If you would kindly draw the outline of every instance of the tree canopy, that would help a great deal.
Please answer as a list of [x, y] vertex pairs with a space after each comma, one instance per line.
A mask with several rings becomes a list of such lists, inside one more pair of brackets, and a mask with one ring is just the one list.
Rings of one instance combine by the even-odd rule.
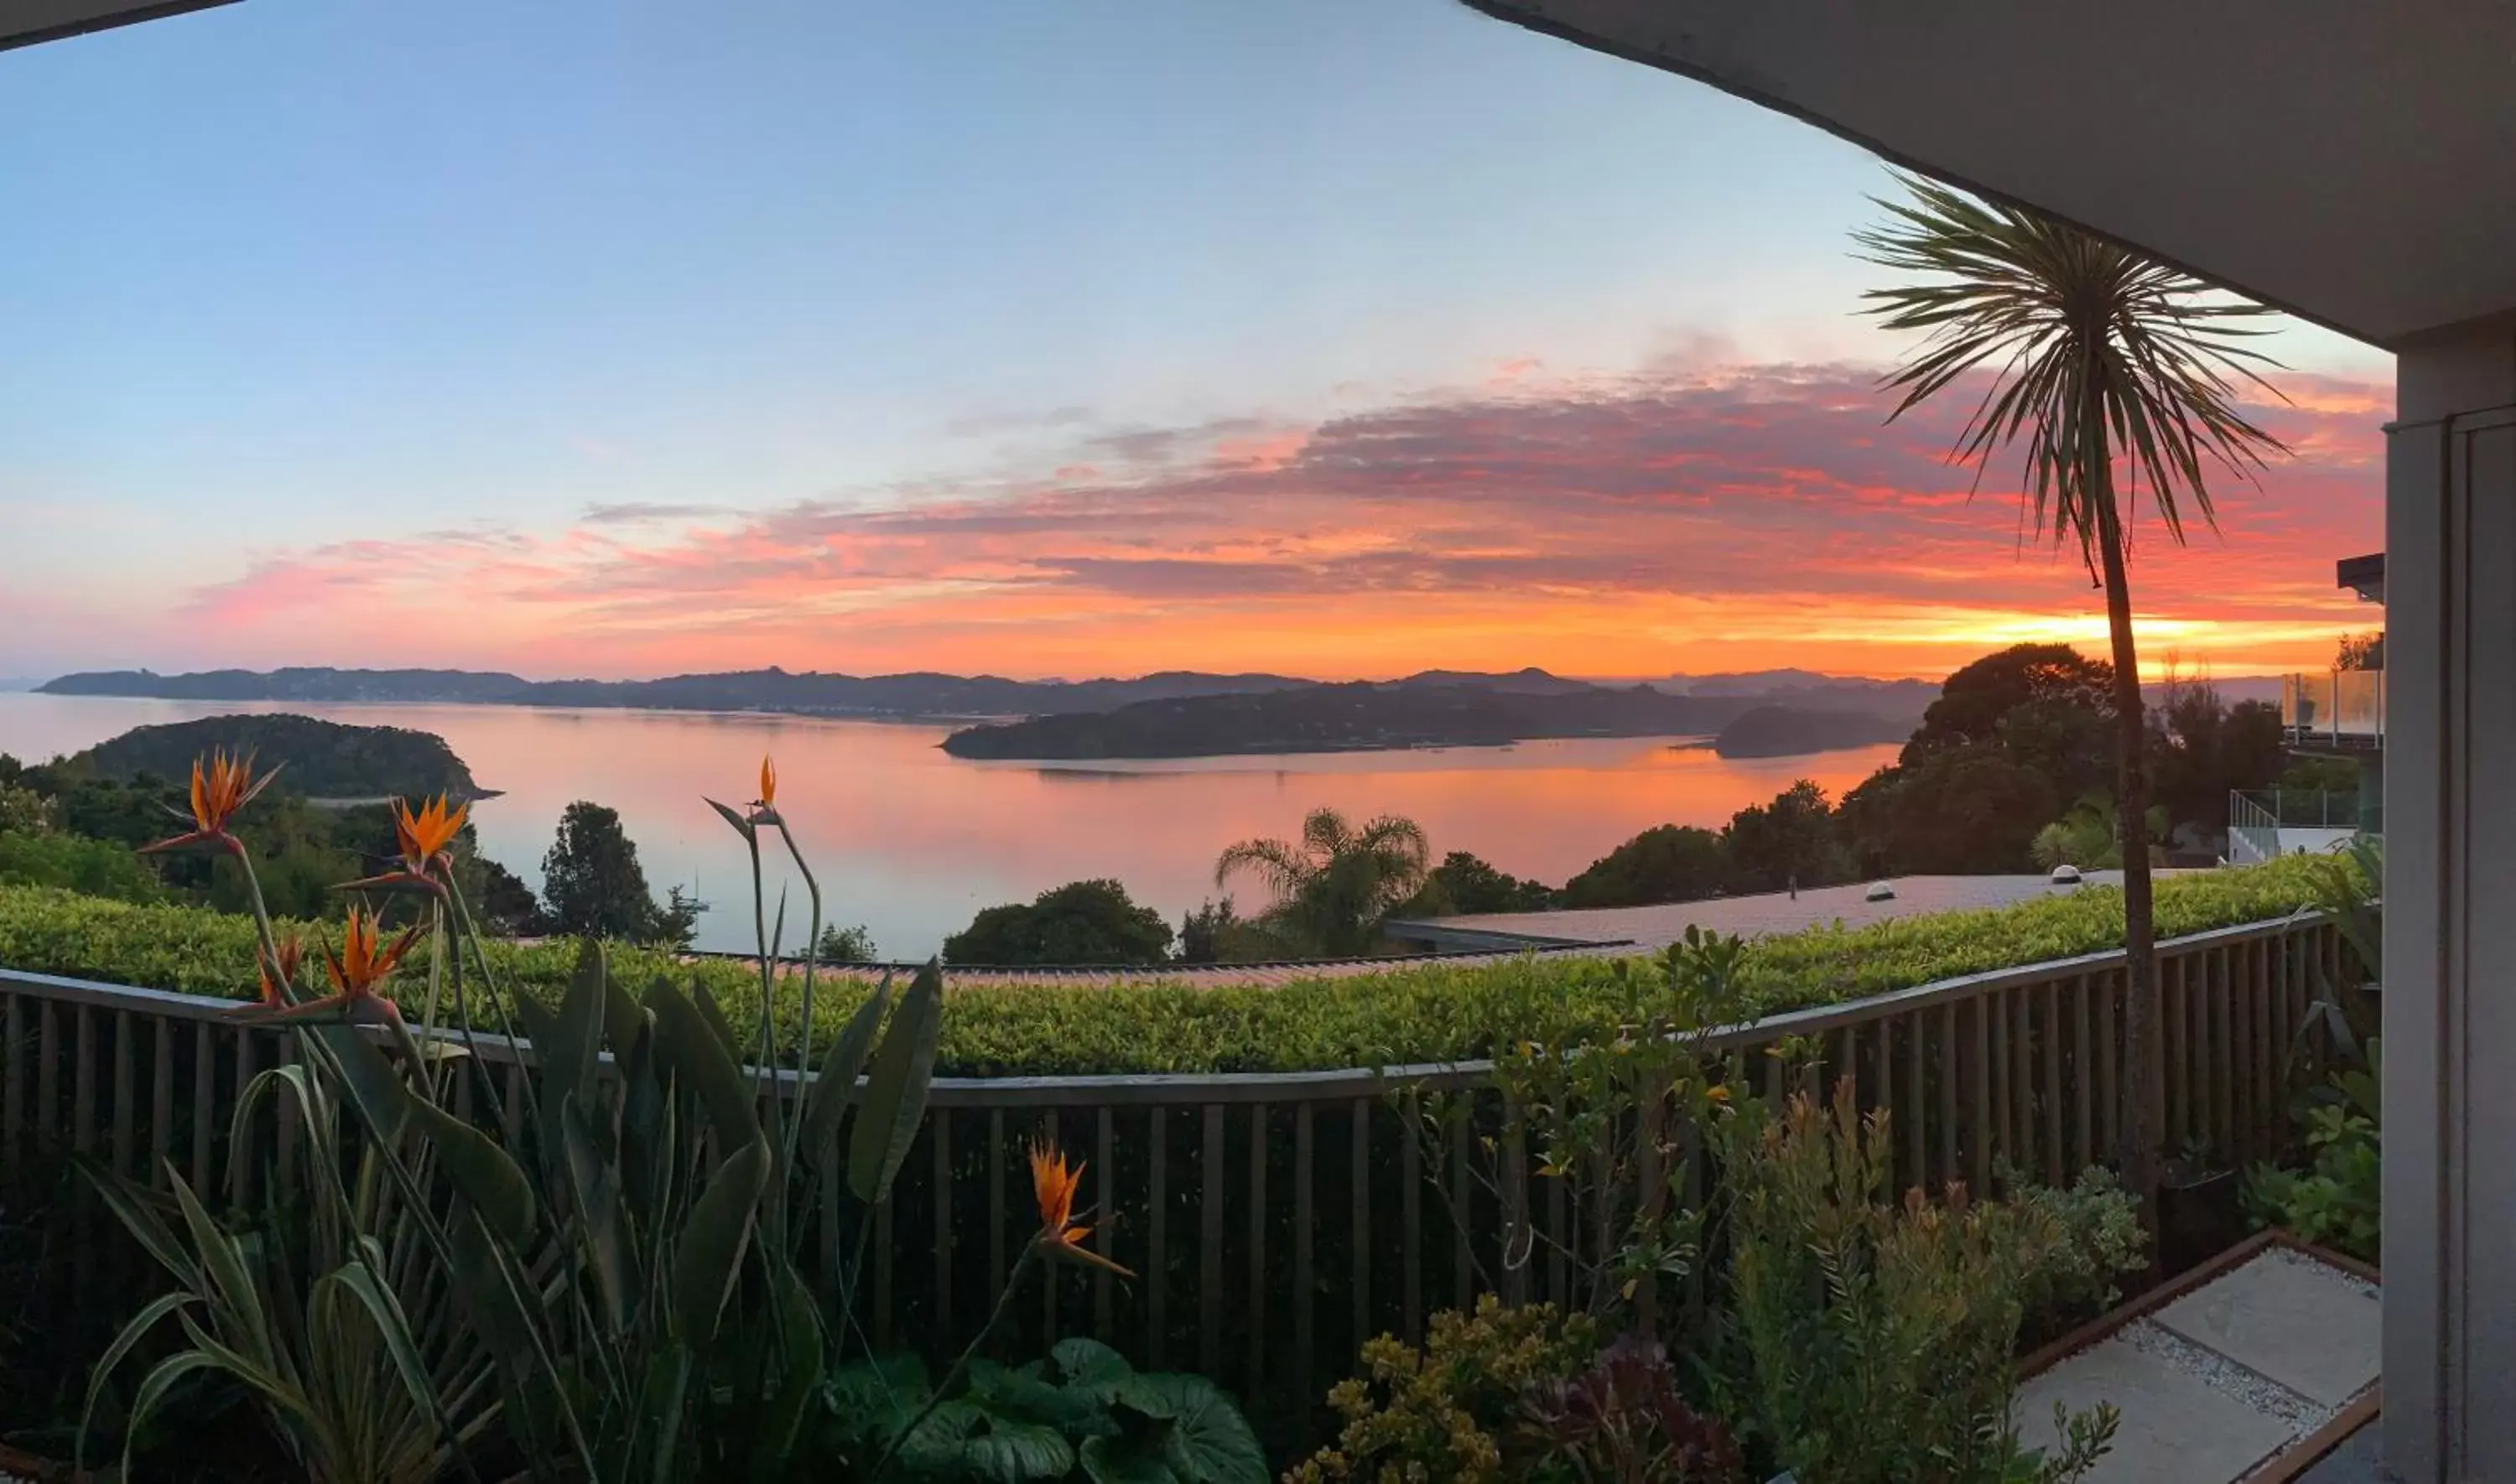
[[1378, 816], [1356, 828], [1334, 808], [1321, 807], [1307, 814], [1298, 840], [1255, 839], [1233, 844], [1220, 854], [1214, 876], [1219, 887], [1240, 873], [1255, 875], [1275, 898], [1261, 922], [1301, 953], [1337, 956], [1367, 953], [1377, 938], [1381, 923], [1422, 889], [1429, 875], [1427, 837], [1414, 821], [1397, 816]]
[[1073, 882], [1042, 892], [1032, 902], [988, 907], [979, 912], [969, 927], [945, 939], [943, 957], [951, 964], [1001, 966], [1105, 965], [1149, 966], [1167, 960], [1174, 933], [1156, 911], [1134, 903], [1120, 883], [1107, 878]]
[[551, 929], [561, 933], [645, 943], [688, 943], [698, 909], [676, 889], [669, 904], [658, 904], [652, 896], [634, 843], [626, 836], [617, 810], [581, 799], [564, 809], [554, 844], [543, 859], [544, 893]]

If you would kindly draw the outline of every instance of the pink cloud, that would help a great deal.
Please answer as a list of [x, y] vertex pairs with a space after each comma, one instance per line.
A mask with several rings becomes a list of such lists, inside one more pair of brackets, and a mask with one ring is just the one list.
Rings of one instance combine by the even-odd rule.
[[[705, 503], [602, 506], [560, 534], [440, 530], [264, 554], [241, 579], [197, 590], [165, 621], [169, 645], [270, 663], [421, 661], [614, 674], [766, 663], [862, 670], [931, 666], [1017, 674], [1128, 671], [1173, 664], [1364, 675], [1430, 664], [1520, 665], [1616, 675], [1788, 662], [1879, 673], [1936, 673], [2007, 633], [2085, 630], [2095, 605], [2078, 561], [2021, 527], [2012, 459], [1976, 474], [1944, 462], [1970, 401], [1955, 396], [1890, 426], [1867, 366], [1732, 366], [1548, 382], [1518, 373], [1511, 387], [1388, 402], [1302, 427], [1248, 418], [1073, 434], [1031, 480], [867, 505], [811, 502], [743, 514]], [[2250, 483], [2223, 481], [2217, 535], [2198, 526], [2183, 551], [2144, 524], [2134, 579], [2152, 632], [2228, 672], [2319, 660], [2337, 633], [2373, 624], [2330, 584], [2332, 559], [2380, 545], [2383, 387], [2294, 377], [2258, 416], [2298, 452]]]

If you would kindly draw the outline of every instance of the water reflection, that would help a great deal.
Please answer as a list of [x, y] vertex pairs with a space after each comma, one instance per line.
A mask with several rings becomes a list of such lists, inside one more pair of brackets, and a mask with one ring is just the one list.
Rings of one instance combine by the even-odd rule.
[[[1468, 849], [1514, 874], [1560, 882], [1639, 830], [1666, 822], [1714, 826], [1806, 776], [1838, 794], [1893, 758], [1892, 746], [1780, 760], [1728, 760], [1663, 739], [1580, 739], [1399, 753], [1251, 757], [1050, 766], [949, 759], [937, 746], [948, 728], [937, 725], [734, 715], [452, 706], [240, 705], [0, 694], [0, 749], [30, 760], [77, 750], [132, 727], [224, 712], [289, 710], [358, 723], [406, 726], [442, 734], [483, 786], [504, 792], [474, 809], [484, 849], [535, 885], [561, 810], [580, 797], [618, 808], [657, 893], [678, 883], [716, 906], [701, 922], [703, 946], [748, 946], [747, 867], [739, 842], [699, 801], [707, 794], [734, 804], [754, 794], [759, 755], [776, 754], [781, 806], [815, 862], [833, 917], [867, 924], [887, 955], [925, 955], [981, 908], [1082, 877], [1112, 876], [1172, 920], [1212, 894], [1211, 863], [1225, 844], [1253, 835], [1291, 835], [1305, 810], [1325, 804], [1354, 814], [1405, 813], [1425, 826], [1436, 853]], [[802, 920], [798, 883], [789, 921]]]

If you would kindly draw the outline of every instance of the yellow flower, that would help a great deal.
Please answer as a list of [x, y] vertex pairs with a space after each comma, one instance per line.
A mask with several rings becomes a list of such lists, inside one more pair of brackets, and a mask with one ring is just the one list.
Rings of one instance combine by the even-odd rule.
[[1132, 1279], [1133, 1272], [1080, 1245], [1092, 1229], [1074, 1221], [1073, 1201], [1085, 1166], [1077, 1164], [1069, 1169], [1063, 1151], [1042, 1138], [1031, 1143], [1027, 1154], [1042, 1226], [1033, 1244], [1046, 1257], [1084, 1262]]
[[194, 827], [185, 834], [144, 847], [144, 853], [171, 850], [206, 845], [241, 854], [242, 846], [227, 829], [233, 816], [273, 779], [278, 771], [277, 767], [256, 778], [253, 773], [253, 755], [249, 751], [232, 756], [220, 749], [212, 754], [207, 766], [196, 757], [192, 768], [189, 795], [189, 821]]
[[402, 1019], [397, 1006], [378, 992], [380, 988], [421, 933], [416, 924], [387, 945], [381, 941], [380, 926], [374, 916], [354, 905], [345, 919], [340, 952], [324, 949], [325, 968], [335, 992], [323, 998], [275, 1009], [269, 1003], [246, 1008], [245, 1012], [259, 1018], [291, 1020], [306, 1019], [338, 1011], [347, 1021], [397, 1024]]

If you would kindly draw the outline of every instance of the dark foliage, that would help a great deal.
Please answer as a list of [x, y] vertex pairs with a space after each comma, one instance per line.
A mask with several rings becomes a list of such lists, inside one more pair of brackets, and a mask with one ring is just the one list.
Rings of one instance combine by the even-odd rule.
[[1561, 893], [1562, 904], [1569, 908], [1614, 907], [1696, 900], [1719, 893], [1728, 874], [1720, 837], [1710, 831], [1690, 826], [1662, 825], [1640, 833], [1571, 880]]
[[1514, 913], [1548, 910], [1554, 903], [1556, 893], [1539, 881], [1513, 877], [1468, 851], [1451, 851], [1429, 873], [1426, 888], [1401, 915], [1456, 913], [1460, 914]]
[[1683, 1397], [1664, 1347], [1655, 1340], [1630, 1334], [1609, 1346], [1589, 1369], [1572, 1378], [1535, 1382], [1524, 1404], [1529, 1428], [1540, 1441], [1550, 1460], [1570, 1465], [1577, 1479], [1598, 1484], [1723, 1484], [1740, 1476], [1744, 1465], [1736, 1441], [1718, 1419], [1698, 1410]]
[[1741, 809], [1722, 832], [1721, 845], [1733, 889], [1753, 892], [1824, 886], [1853, 879], [1853, 858], [1839, 838], [1831, 805], [1823, 789], [1803, 778], [1766, 804]]
[[628, 839], [615, 809], [581, 800], [570, 804], [563, 813], [555, 843], [544, 858], [544, 895], [551, 931], [647, 944], [687, 942], [697, 910], [675, 889], [671, 904], [659, 906], [651, 895], [633, 842]]
[[1008, 904], [983, 909], [968, 928], [944, 940], [944, 957], [949, 963], [964, 965], [1154, 965], [1169, 958], [1173, 929], [1152, 909], [1134, 904], [1117, 881], [1103, 879], [1070, 883], [1043, 892], [1029, 904]]

